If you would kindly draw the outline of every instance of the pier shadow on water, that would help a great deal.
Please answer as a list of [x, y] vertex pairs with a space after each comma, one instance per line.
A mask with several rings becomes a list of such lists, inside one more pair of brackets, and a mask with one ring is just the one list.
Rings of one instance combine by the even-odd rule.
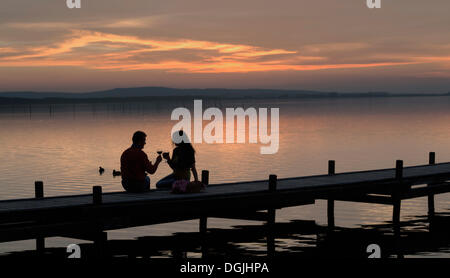
[[[326, 226], [317, 225], [314, 221], [294, 220], [283, 223], [276, 223], [270, 232], [267, 225], [257, 222], [253, 225], [245, 225], [235, 226], [230, 229], [220, 229], [210, 228], [205, 235], [195, 232], [182, 232], [167, 236], [146, 236], [128, 240], [109, 240], [101, 249], [101, 258], [125, 258], [149, 260], [156, 258], [168, 258], [175, 262], [193, 258], [203, 258], [225, 260], [254, 259], [272, 257], [280, 259], [367, 259], [371, 254], [367, 250], [368, 245], [375, 244], [379, 246], [381, 258], [437, 258], [450, 256], [450, 213], [438, 213], [430, 224], [427, 216], [418, 216], [401, 222], [401, 234], [397, 235], [393, 233], [392, 224], [388, 222], [380, 224], [364, 225], [355, 228], [335, 227], [332, 231]], [[24, 251], [14, 252], [4, 255], [0, 258], [18, 258], [39, 256], [50, 259], [65, 259], [70, 255], [65, 248], [46, 248], [44, 254], [39, 254], [35, 251]], [[91, 260], [99, 257], [99, 248], [92, 243], [79, 244], [82, 251], [82, 260]], [[270, 246], [274, 243], [275, 247]]]

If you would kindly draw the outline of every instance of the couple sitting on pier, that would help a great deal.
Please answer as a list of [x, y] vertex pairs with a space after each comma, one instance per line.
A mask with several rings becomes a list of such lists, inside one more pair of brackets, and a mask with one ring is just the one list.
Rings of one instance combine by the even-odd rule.
[[[132, 138], [133, 143], [131, 147], [124, 151], [121, 157], [121, 162], [122, 184], [126, 191], [135, 193], [142, 192], [148, 192], [150, 189], [150, 177], [145, 173], [154, 174], [162, 160], [161, 153], [157, 157], [153, 165], [149, 160], [146, 153], [142, 150], [146, 142], [146, 134], [141, 131], [136, 131]], [[172, 141], [175, 147], [172, 153], [172, 157], [167, 153], [163, 153], [163, 157], [174, 172], [156, 183], [156, 188], [162, 188], [171, 189], [174, 182], [179, 181], [190, 181], [190, 172], [192, 171], [195, 181], [198, 182], [198, 175], [195, 166], [195, 152], [186, 134], [182, 130], [175, 132], [172, 136]]]

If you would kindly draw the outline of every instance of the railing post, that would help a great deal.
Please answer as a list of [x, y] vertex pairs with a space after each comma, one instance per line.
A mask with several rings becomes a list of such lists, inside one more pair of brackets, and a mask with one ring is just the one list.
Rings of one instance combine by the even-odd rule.
[[[35, 197], [36, 199], [40, 199], [44, 198], [44, 193], [43, 182], [41, 181], [35, 181]], [[36, 250], [38, 254], [43, 254], [45, 249], [45, 238], [43, 237], [37, 237], [36, 240]]]
[[397, 180], [401, 180], [403, 177], [403, 160], [397, 160], [396, 163], [396, 176], [395, 176]]
[[36, 199], [40, 199], [44, 197], [44, 195], [43, 182], [41, 181], [35, 181], [35, 197]]
[[[328, 197], [327, 202], [327, 212], [328, 224], [328, 228], [333, 229], [335, 225], [334, 208], [334, 201], [335, 201], [333, 197]], [[335, 175], [335, 161], [333, 160], [329, 160], [328, 163], [328, 175], [330, 176]]]
[[[435, 209], [434, 194], [433, 194], [430, 189], [430, 193], [428, 195], [428, 217], [430, 228], [431, 228], [433, 220], [435, 213]], [[430, 152], [429, 155], [429, 163], [430, 165], [434, 165], [436, 163], [436, 159], [435, 152]], [[426, 186], [430, 187], [434, 184], [431, 183]]]
[[270, 175], [269, 178], [269, 190], [270, 192], [274, 192], [276, 191], [277, 183], [277, 176], [275, 175]]
[[[268, 227], [267, 236], [267, 253], [268, 257], [273, 257], [275, 253], [275, 244], [274, 231], [274, 227], [276, 220], [276, 209], [272, 206], [271, 205], [268, 209], [267, 214], [267, 229]], [[269, 178], [268, 190], [272, 193], [276, 192], [277, 188], [277, 176], [275, 175], [270, 175]]]
[[432, 165], [436, 164], [436, 157], [435, 152], [430, 152], [429, 155], [429, 164]]
[[93, 203], [94, 205], [98, 205], [102, 203], [102, 187], [100, 186], [93, 186]]
[[335, 160], [329, 160], [328, 163], [328, 175], [334, 175], [335, 173]]

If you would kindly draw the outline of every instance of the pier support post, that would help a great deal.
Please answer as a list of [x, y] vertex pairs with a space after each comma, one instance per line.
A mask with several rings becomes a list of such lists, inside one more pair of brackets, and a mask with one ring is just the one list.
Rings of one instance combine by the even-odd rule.
[[[36, 199], [40, 199], [44, 198], [44, 193], [43, 182], [41, 181], [35, 181], [35, 197]], [[38, 254], [43, 254], [45, 249], [45, 238], [43, 237], [37, 237], [36, 240], [36, 250]]]
[[107, 251], [107, 232], [101, 231], [97, 233], [95, 233], [94, 238], [94, 255], [96, 259], [103, 259], [106, 257]]
[[[434, 194], [430, 192], [428, 195], [428, 217], [430, 228], [431, 230], [431, 228], [435, 213], [435, 209]], [[430, 152], [429, 155], [429, 163], [430, 165], [434, 165], [436, 163], [436, 159], [435, 152]], [[429, 187], [433, 185], [431, 182], [430, 184], [426, 185]]]
[[[273, 257], [275, 253], [275, 244], [274, 231], [274, 227], [276, 220], [276, 209], [272, 206], [270, 206], [267, 212], [267, 253], [268, 257]], [[270, 175], [269, 178], [269, 192], [273, 193], [276, 192], [277, 186], [277, 176], [275, 175]]]
[[[208, 255], [208, 249], [206, 237], [207, 231], [207, 217], [205, 216], [201, 216], [199, 220], [199, 229], [201, 236], [201, 244], [202, 258], [206, 258]], [[209, 185], [209, 171], [207, 170], [202, 170], [201, 181], [204, 185]]]
[[398, 258], [404, 258], [403, 254], [402, 247], [400, 240], [400, 234], [401, 230], [400, 228], [401, 196], [401, 192], [403, 189], [403, 181], [402, 183], [403, 175], [403, 160], [396, 160], [396, 166], [395, 177], [397, 181], [394, 185], [394, 187], [392, 190], [393, 214], [393, 223], [394, 243]]
[[[94, 256], [96, 259], [100, 259], [104, 258], [106, 253], [107, 237], [107, 232], [102, 231], [102, 227], [98, 225], [95, 223], [97, 219], [94, 219], [94, 227], [97, 231], [93, 232], [94, 250]], [[94, 205], [101, 205], [102, 203], [102, 187], [100, 186], [93, 186], [92, 190], [92, 201]], [[96, 218], [96, 214], [93, 216]]]
[[[328, 228], [333, 229], [334, 229], [335, 224], [334, 209], [334, 202], [335, 202], [334, 198], [330, 197], [327, 200], [327, 212], [328, 224]], [[328, 175], [331, 176], [335, 174], [335, 161], [333, 160], [329, 160], [328, 163]]]
[[394, 200], [393, 209], [393, 218], [394, 232], [397, 233], [400, 231], [400, 216], [401, 206], [401, 202], [399, 198], [397, 194], [396, 194], [397, 196], [393, 196], [393, 202]]
[[[203, 217], [200, 217], [199, 225], [199, 229], [201, 234], [206, 234], [207, 230], [207, 217], [205, 216], [201, 216]], [[201, 181], [203, 184], [208, 185], [209, 183], [209, 171], [207, 170], [203, 170], [202, 172]]]
[[395, 234], [399, 234], [400, 230], [400, 220], [401, 200], [400, 193], [402, 185], [403, 171], [403, 161], [401, 160], [397, 160], [396, 163], [396, 172], [395, 177], [398, 183], [394, 185], [394, 187], [392, 191], [393, 211], [393, 222], [394, 232]]
[[93, 203], [94, 205], [98, 205], [102, 203], [102, 187], [100, 186], [93, 186]]

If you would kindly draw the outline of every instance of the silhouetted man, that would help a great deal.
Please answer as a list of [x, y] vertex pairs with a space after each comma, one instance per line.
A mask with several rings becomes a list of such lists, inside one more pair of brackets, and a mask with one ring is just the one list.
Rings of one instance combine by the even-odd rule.
[[141, 131], [136, 131], [132, 138], [133, 143], [131, 147], [124, 151], [121, 157], [121, 162], [122, 184], [124, 188], [127, 192], [146, 192], [150, 190], [150, 179], [145, 173], [153, 174], [157, 171], [158, 166], [162, 159], [161, 154], [157, 157], [154, 166], [149, 160], [146, 154], [142, 149], [146, 143], [146, 134]]

